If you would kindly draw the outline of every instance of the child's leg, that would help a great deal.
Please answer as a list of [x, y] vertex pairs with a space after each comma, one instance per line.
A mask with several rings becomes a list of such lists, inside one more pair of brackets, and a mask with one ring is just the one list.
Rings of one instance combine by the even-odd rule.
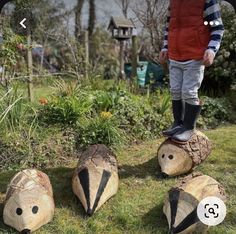
[[169, 69], [170, 73], [170, 89], [172, 97], [172, 108], [174, 120], [173, 126], [163, 132], [163, 135], [170, 137], [176, 133], [180, 128], [182, 124], [183, 116], [183, 112], [182, 114], [183, 108], [181, 94], [183, 79], [183, 69], [181, 65], [178, 62], [170, 61]]
[[183, 85], [182, 86], [182, 99], [184, 100], [185, 104], [185, 112], [184, 116], [183, 125], [181, 129], [173, 136], [173, 140], [180, 142], [185, 142], [189, 140], [193, 134], [196, 123], [201, 110], [201, 107], [199, 103], [198, 92], [199, 89], [201, 85], [204, 75], [204, 70], [205, 68], [203, 64], [202, 66], [202, 61], [192, 61], [184, 65]]
[[205, 66], [203, 65], [201, 60], [195, 61], [197, 60], [195, 60], [190, 63], [185, 65], [184, 70], [183, 82], [182, 91], [182, 99], [187, 103], [193, 105], [199, 105], [198, 91], [202, 83], [204, 76], [204, 74]]

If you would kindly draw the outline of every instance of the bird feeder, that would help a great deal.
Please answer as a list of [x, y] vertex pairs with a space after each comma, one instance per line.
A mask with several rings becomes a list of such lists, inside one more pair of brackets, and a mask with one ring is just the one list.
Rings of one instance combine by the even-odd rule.
[[124, 65], [124, 41], [128, 40], [132, 38], [134, 32], [135, 26], [132, 20], [124, 18], [116, 17], [111, 17], [110, 23], [109, 24], [108, 29], [111, 33], [112, 34], [112, 38], [118, 40], [120, 43], [120, 78], [123, 79], [125, 78]]
[[112, 38], [113, 38], [119, 41], [127, 40], [131, 38], [133, 34], [133, 29], [134, 31], [135, 26], [132, 20], [126, 19], [127, 18], [112, 17], [109, 24], [108, 29], [112, 34]]

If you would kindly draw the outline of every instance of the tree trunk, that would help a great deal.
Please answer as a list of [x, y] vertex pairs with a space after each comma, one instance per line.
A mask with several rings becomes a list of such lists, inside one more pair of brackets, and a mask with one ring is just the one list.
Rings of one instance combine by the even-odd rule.
[[122, 39], [120, 42], [120, 74], [118, 79], [124, 80], [125, 78], [124, 63], [124, 42]]
[[210, 154], [212, 149], [212, 145], [208, 138], [202, 133], [197, 130], [190, 140], [184, 144], [179, 144], [174, 142], [169, 139], [165, 140], [161, 145], [158, 150], [158, 161], [161, 168], [162, 173], [168, 176], [174, 176], [184, 174], [191, 171], [198, 165], [202, 163]]
[[236, 12], [236, 1], [234, 0], [224, 0], [227, 2], [231, 4], [234, 8], [235, 12]]
[[88, 26], [89, 36], [90, 40], [92, 36], [95, 28], [96, 16], [96, 9], [95, 0], [89, 0], [89, 22]]
[[132, 70], [131, 79], [131, 83], [132, 85], [135, 80], [136, 78], [137, 80], [137, 75], [138, 59], [138, 51], [137, 40], [137, 36], [132, 36]]
[[88, 148], [81, 156], [79, 160], [78, 165], [75, 171], [72, 182], [73, 191], [78, 198], [81, 202], [87, 214], [91, 215], [101, 207], [108, 199], [116, 194], [118, 190], [118, 172], [116, 156], [104, 145], [93, 145]]
[[[15, 175], [11, 181], [7, 191], [4, 209], [3, 213], [4, 223], [12, 227], [21, 232], [25, 229], [29, 229], [31, 233], [52, 220], [54, 214], [54, 210], [55, 206], [54, 204], [52, 187], [49, 179], [47, 175], [37, 170], [31, 169], [33, 170], [25, 170]], [[13, 211], [16, 212], [13, 217]]]
[[122, 9], [123, 15], [126, 17], [124, 18], [128, 18], [128, 10], [130, 2], [130, 0], [122, 0]]
[[12, 0], [1, 0], [0, 5], [0, 14], [2, 10], [2, 9], [4, 6], [5, 5]]
[[131, 3], [131, 0], [115, 0], [115, 1], [122, 11], [123, 14], [125, 18], [128, 18], [128, 10]]
[[82, 9], [84, 4], [84, 0], [77, 0], [77, 5], [75, 9], [75, 36], [78, 41], [82, 40], [81, 39], [82, 25], [81, 21], [82, 13]]
[[85, 31], [84, 34], [85, 52], [85, 78], [88, 79], [88, 75], [89, 61], [89, 37], [88, 33], [89, 35], [88, 31]]
[[207, 197], [212, 196], [217, 197], [226, 202], [226, 196], [224, 188], [214, 179], [206, 175], [202, 175], [201, 173], [197, 173], [186, 177], [180, 183], [180, 184], [170, 190], [167, 195], [164, 204], [163, 211], [167, 218], [169, 225], [170, 233], [181, 233], [185, 234], [190, 233], [205, 233], [209, 227], [199, 221], [197, 214], [197, 207], [200, 201]]
[[27, 55], [28, 71], [28, 97], [31, 103], [33, 100], [33, 77], [32, 79], [33, 71], [33, 62], [32, 49], [31, 32], [30, 26], [28, 26], [27, 29]]

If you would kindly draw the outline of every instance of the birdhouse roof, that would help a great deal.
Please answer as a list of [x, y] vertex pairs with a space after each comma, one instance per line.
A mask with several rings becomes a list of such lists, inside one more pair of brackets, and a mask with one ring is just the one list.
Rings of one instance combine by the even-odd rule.
[[127, 19], [122, 17], [111, 17], [110, 23], [109, 24], [108, 29], [115, 28], [115, 29], [122, 28], [135, 28], [135, 26], [132, 20], [131, 19]]

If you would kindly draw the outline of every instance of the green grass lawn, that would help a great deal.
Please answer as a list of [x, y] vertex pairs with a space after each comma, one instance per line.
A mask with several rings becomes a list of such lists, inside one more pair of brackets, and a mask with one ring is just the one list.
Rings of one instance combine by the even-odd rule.
[[[178, 178], [168, 179], [162, 179], [157, 164], [156, 153], [158, 146], [163, 139], [133, 146], [118, 153], [120, 184], [118, 194], [107, 202], [92, 218], [86, 216], [82, 207], [73, 194], [71, 187], [71, 178], [76, 162], [68, 168], [63, 167], [45, 170], [49, 176], [53, 185], [56, 207], [54, 221], [34, 233], [38, 234], [49, 233], [66, 233], [70, 234], [85, 233], [110, 233], [114, 234], [123, 233], [157, 233], [164, 234], [168, 233], [168, 227], [166, 219], [162, 212], [163, 200], [166, 193], [173, 185], [177, 183]], [[225, 186], [229, 199], [227, 205], [228, 211], [226, 219], [222, 224], [214, 228], [210, 228], [208, 233], [215, 234], [236, 234], [236, 125], [205, 132], [214, 143], [214, 150], [205, 163], [204, 163], [196, 169], [208, 175], [213, 177]], [[8, 182], [15, 172], [2, 172], [0, 175], [0, 204], [3, 200]], [[1, 217], [0, 222], [0, 233], [15, 233], [14, 230], [10, 229], [4, 225]], [[0, 211], [2, 214], [2, 205], [0, 205]]]

